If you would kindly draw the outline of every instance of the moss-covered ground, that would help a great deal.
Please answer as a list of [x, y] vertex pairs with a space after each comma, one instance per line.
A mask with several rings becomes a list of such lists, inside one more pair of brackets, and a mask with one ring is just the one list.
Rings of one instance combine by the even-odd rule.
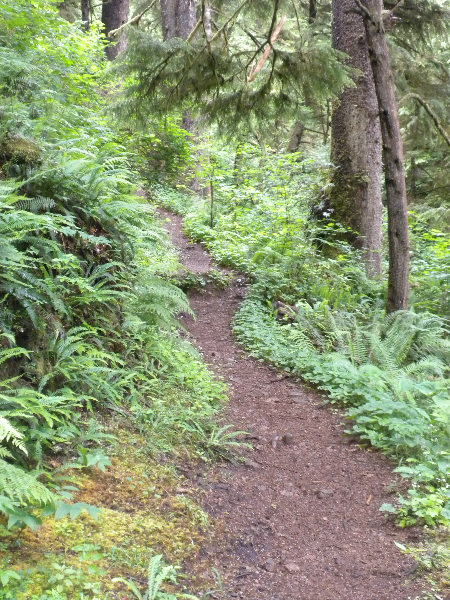
[[[118, 577], [134, 580], [139, 588], [145, 590], [148, 564], [155, 555], [162, 554], [167, 563], [182, 566], [185, 561], [194, 559], [207, 535], [210, 525], [208, 517], [200, 507], [186, 483], [168, 457], [149, 455], [146, 437], [131, 429], [129, 421], [117, 419], [109, 426], [115, 437], [108, 450], [111, 463], [103, 472], [98, 466], [71, 472], [71, 485], [80, 489], [75, 494], [74, 501], [87, 503], [102, 509], [96, 520], [85, 511], [76, 519], [72, 520], [68, 517], [58, 520], [49, 517], [37, 531], [25, 529], [7, 535], [5, 529], [0, 540], [4, 581], [0, 593], [1, 600], [79, 600], [111, 600], [115, 599], [128, 600], [134, 597], [123, 583], [114, 581]], [[181, 574], [177, 590], [183, 590]]]

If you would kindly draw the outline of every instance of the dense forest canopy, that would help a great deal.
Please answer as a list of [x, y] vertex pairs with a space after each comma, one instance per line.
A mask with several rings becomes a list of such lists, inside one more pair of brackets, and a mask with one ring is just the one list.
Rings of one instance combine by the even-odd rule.
[[[447, 6], [439, 1], [323, 0], [102, 0], [4, 0], [0, 6], [0, 529], [5, 556], [0, 566], [0, 599], [138, 598], [149, 563], [148, 599], [189, 598], [169, 563], [183, 562], [197, 545], [209, 526], [203, 509], [187, 496], [178, 502], [176, 468], [184, 461], [234, 460], [243, 436], [219, 417], [227, 392], [182, 331], [179, 316], [192, 314], [186, 291], [207, 286], [226, 287], [233, 276], [213, 269], [203, 278], [183, 268], [154, 208], [160, 206], [182, 215], [186, 234], [203, 245], [220, 264], [244, 274], [250, 286], [233, 321], [235, 339], [251, 354], [308, 383], [346, 411], [348, 433], [390, 457], [406, 483], [397, 498], [381, 507], [402, 526], [448, 527], [450, 523], [450, 404], [448, 371], [450, 362], [449, 119], [450, 80]], [[142, 476], [136, 488], [152, 506], [135, 517], [96, 497], [98, 480], [107, 474], [123, 482]], [[136, 530], [137, 557], [131, 561], [110, 535], [120, 521], [120, 531]], [[23, 567], [17, 548], [23, 546], [31, 558]], [[82, 550], [73, 550], [73, 535], [83, 535]], [[169, 512], [162, 499], [176, 495]], [[123, 484], [116, 495], [135, 494]]]

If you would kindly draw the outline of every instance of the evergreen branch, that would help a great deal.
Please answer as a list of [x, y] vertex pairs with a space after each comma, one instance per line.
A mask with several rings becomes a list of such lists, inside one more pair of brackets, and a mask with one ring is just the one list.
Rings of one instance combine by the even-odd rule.
[[[250, 0], [244, 0], [242, 3], [236, 10], [225, 22], [223, 26], [219, 29], [217, 31], [212, 37], [210, 40], [210, 43], [214, 42], [217, 38], [226, 28], [239, 14], [248, 2]], [[206, 49], [206, 47], [202, 49], [202, 51]]]
[[409, 93], [401, 99], [401, 103], [410, 99], [410, 98], [416, 100], [426, 111], [434, 123], [437, 129], [442, 136], [446, 142], [449, 147], [450, 145], [450, 137], [445, 130], [438, 117], [429, 104], [419, 95], [415, 93]]

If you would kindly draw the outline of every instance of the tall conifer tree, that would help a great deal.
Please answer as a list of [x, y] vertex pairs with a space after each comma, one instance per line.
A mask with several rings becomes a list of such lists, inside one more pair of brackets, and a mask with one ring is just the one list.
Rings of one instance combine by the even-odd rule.
[[[129, 11], [129, 0], [103, 0], [102, 5], [102, 22], [104, 26], [104, 31], [107, 37], [110, 32], [120, 27], [127, 22]], [[122, 32], [114, 45], [110, 45], [106, 47], [106, 53], [109, 59], [112, 60], [127, 46], [127, 38]]]
[[366, 269], [369, 276], [376, 277], [381, 276], [382, 214], [381, 185], [382, 177], [382, 159], [381, 136], [377, 101], [362, 18], [356, 11], [355, 0], [333, 0], [333, 24], [332, 37], [333, 47], [348, 54], [351, 66], [360, 70], [361, 74], [355, 78], [355, 87], [347, 87], [342, 94], [333, 111], [332, 120], [332, 160], [335, 166], [331, 196], [331, 204], [334, 218], [354, 231], [353, 241], [356, 246], [364, 250]]

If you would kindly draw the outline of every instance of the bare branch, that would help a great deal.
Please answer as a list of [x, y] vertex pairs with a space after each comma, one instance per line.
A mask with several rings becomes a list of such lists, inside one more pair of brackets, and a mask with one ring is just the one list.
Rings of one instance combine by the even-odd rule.
[[190, 43], [195, 36], [198, 30], [202, 24], [203, 22], [203, 18], [200, 18], [197, 22], [193, 29], [189, 35], [186, 41]]
[[372, 14], [367, 8], [360, 0], [355, 0], [356, 3], [359, 9], [359, 13], [373, 21], [373, 16]]
[[247, 77], [247, 81], [250, 83], [254, 80], [263, 67], [269, 56], [274, 44], [278, 37], [287, 19], [285, 14], [280, 21], [278, 25], [273, 32], [269, 43], [266, 48], [259, 62], [256, 66]]
[[383, 20], [386, 20], [393, 16], [394, 12], [400, 8], [404, 3], [404, 0], [399, 0], [391, 10], [387, 11], [383, 11]]
[[133, 24], [138, 24], [141, 18], [156, 4], [157, 0], [153, 0], [147, 8], [146, 8], [140, 13], [127, 22], [122, 25], [118, 28], [109, 32], [109, 37], [115, 37], [126, 27]]

